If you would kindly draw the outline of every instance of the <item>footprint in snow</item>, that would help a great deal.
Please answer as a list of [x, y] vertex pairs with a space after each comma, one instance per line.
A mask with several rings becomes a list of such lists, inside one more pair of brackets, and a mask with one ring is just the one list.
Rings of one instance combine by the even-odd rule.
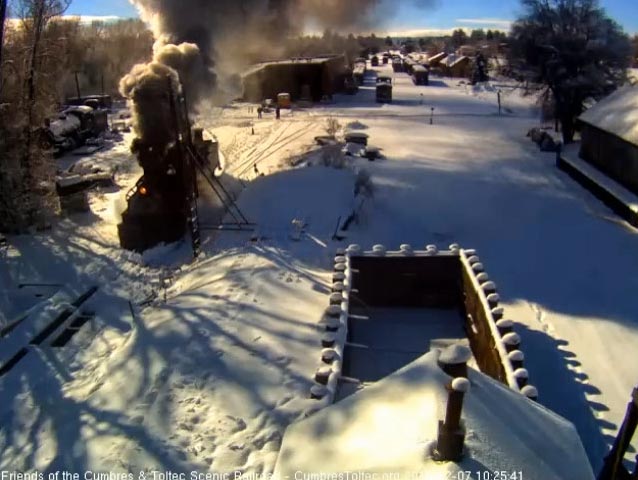
[[131, 419], [131, 423], [137, 425], [141, 425], [144, 421], [145, 417], [142, 415], [137, 415]]
[[279, 408], [284, 406], [290, 402], [294, 397], [290, 395], [287, 395], [283, 398], [278, 402], [277, 401], [276, 407]]

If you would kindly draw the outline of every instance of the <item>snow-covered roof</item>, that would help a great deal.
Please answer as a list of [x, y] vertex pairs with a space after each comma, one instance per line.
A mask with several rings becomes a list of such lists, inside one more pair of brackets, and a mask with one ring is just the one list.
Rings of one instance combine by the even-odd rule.
[[441, 61], [441, 64], [450, 67], [452, 67], [457, 64], [465, 60], [470, 58], [466, 56], [458, 56], [454, 54], [452, 54], [447, 57]]
[[438, 421], [444, 418], [447, 395], [444, 385], [452, 380], [437, 365], [438, 351], [432, 351], [394, 374], [289, 427], [286, 432], [275, 471], [275, 478], [291, 478], [296, 471], [330, 474], [351, 471], [371, 473], [386, 472], [408, 475], [419, 472], [421, 478], [456, 478], [456, 472], [475, 471], [478, 464], [485, 471], [521, 472], [526, 480], [594, 480], [593, 474], [581, 442], [573, 425], [549, 410], [477, 371], [470, 369], [469, 376], [471, 387], [464, 400], [463, 417], [467, 431], [464, 458], [458, 463], [434, 462], [428, 454], [437, 438]]
[[580, 120], [584, 122], [621, 138], [633, 144], [638, 146], [638, 86], [626, 86], [619, 89], [593, 106], [580, 116]]
[[447, 54], [443, 52], [441, 52], [428, 58], [428, 62], [436, 61], [441, 59], [445, 57]]

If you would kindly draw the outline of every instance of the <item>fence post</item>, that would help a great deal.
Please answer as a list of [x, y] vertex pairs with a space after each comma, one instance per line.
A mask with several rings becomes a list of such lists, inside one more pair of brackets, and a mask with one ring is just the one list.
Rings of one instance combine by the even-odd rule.
[[609, 453], [605, 458], [603, 467], [596, 480], [617, 480], [619, 471], [624, 470], [625, 478], [629, 475], [625, 467], [622, 463], [623, 458], [627, 450], [638, 425], [638, 386], [632, 391], [632, 399], [628, 404], [626, 414], [619, 432]]

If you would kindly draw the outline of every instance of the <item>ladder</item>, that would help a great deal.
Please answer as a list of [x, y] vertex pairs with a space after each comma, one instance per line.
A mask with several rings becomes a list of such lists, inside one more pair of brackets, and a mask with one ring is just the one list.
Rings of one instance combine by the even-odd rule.
[[201, 244], [200, 227], [197, 200], [197, 196], [193, 195], [187, 200], [188, 204], [187, 206], [188, 218], [188, 227], [190, 231], [192, 248], [194, 258], [197, 258], [201, 252]]
[[[254, 223], [249, 222], [237, 204], [234, 199], [221, 182], [215, 175], [214, 172], [191, 146], [187, 146], [187, 152], [192, 158], [196, 168], [212, 189], [215, 194], [220, 200], [228, 213], [231, 215], [235, 222], [231, 225], [240, 230], [254, 228]], [[218, 226], [223, 227], [223, 223]]]

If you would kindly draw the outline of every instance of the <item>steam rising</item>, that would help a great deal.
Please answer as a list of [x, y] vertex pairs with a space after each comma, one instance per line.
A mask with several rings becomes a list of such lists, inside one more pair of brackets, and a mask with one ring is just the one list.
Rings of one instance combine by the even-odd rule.
[[212, 73], [205, 67], [198, 47], [194, 44], [183, 43], [179, 45], [155, 45], [153, 60], [146, 64], [137, 64], [120, 82], [120, 93], [130, 101], [133, 115], [133, 127], [138, 138], [153, 144], [167, 144], [176, 138], [170, 99], [171, 94], [175, 97], [182, 92], [182, 85], [190, 89], [196, 102], [203, 91], [203, 80], [213, 80]]
[[[153, 60], [146, 65], [138, 65], [121, 81], [120, 92], [134, 103], [134, 126], [140, 138], [145, 139], [162, 134], [170, 139], [170, 106], [167, 100], [167, 75], [177, 92], [180, 79], [185, 88], [191, 109], [205, 96], [212, 101], [231, 98], [240, 92], [238, 75], [251, 63], [280, 55], [286, 37], [301, 33], [306, 25], [328, 28], [345, 33], [374, 27], [390, 16], [400, 3], [395, 0], [130, 0], [138, 9], [143, 19], [150, 24], [156, 39]], [[420, 7], [433, 7], [438, 0], [409, 0]]]

